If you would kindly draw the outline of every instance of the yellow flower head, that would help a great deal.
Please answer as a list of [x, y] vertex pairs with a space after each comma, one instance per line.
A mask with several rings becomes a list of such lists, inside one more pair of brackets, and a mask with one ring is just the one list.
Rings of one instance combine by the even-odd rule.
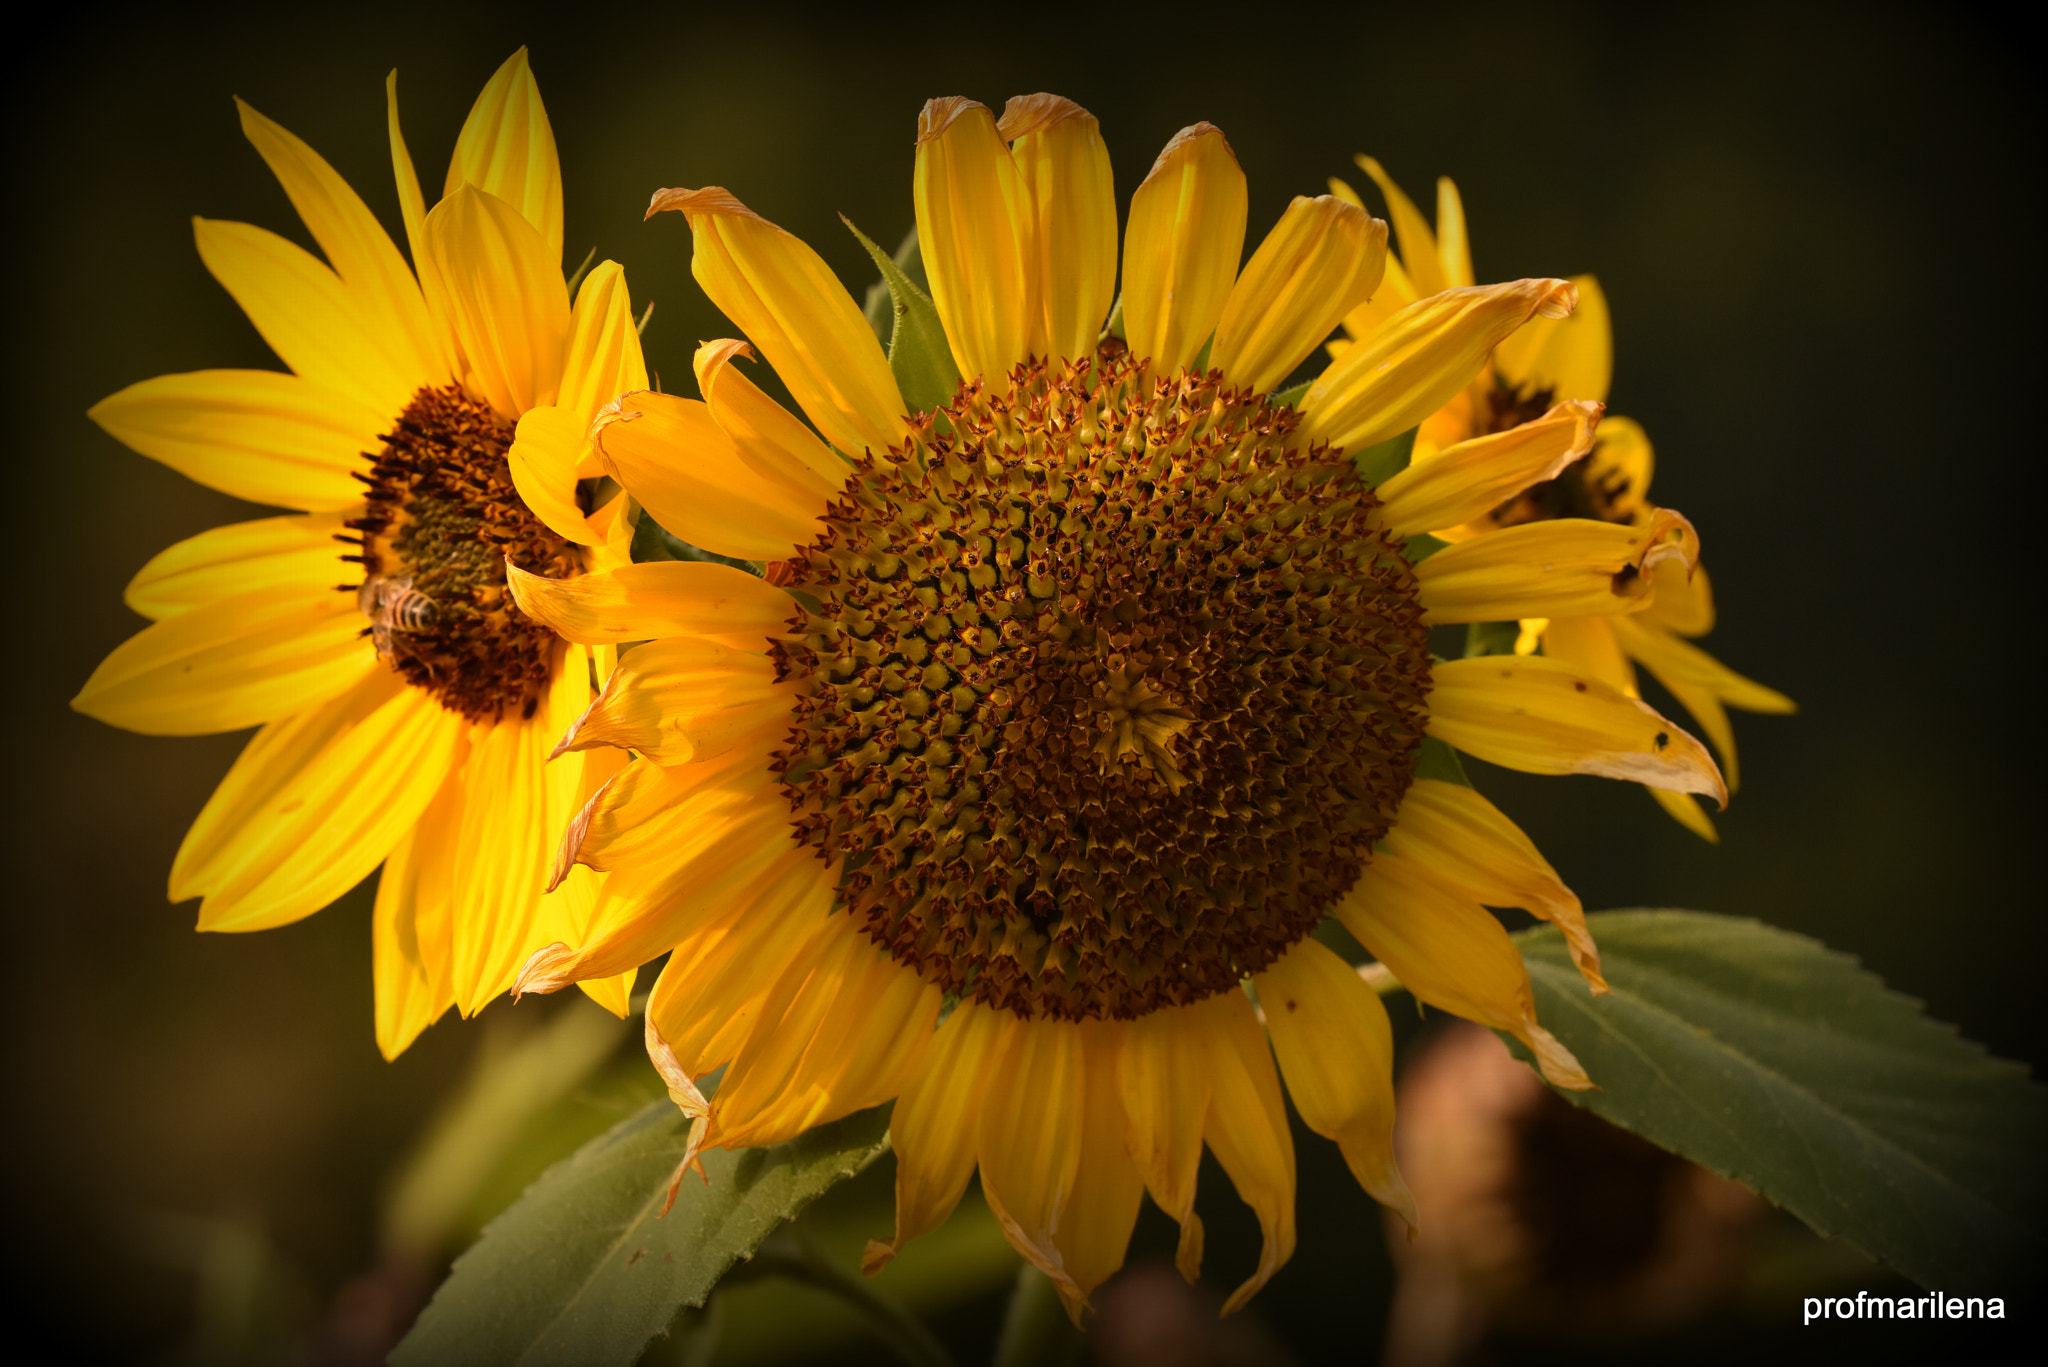
[[[1414, 456], [1418, 467], [1442, 457], [1464, 465], [1487, 460], [1501, 447], [1521, 446], [1548, 458], [1543, 478], [1510, 494], [1465, 524], [1443, 521], [1431, 531], [1456, 543], [1483, 531], [1543, 523], [1574, 523], [1597, 537], [1593, 523], [1688, 534], [1691, 524], [1648, 498], [1655, 457], [1646, 432], [1630, 418], [1603, 415], [1613, 369], [1609, 305], [1594, 276], [1574, 277], [1580, 306], [1568, 316], [1534, 320], [1504, 340], [1469, 383], [1421, 421]], [[1687, 639], [1710, 632], [1716, 618], [1706, 570], [1681, 558], [1670, 558], [1614, 587], [1634, 602], [1632, 613], [1524, 614], [1518, 650], [1557, 659], [1634, 697], [1639, 696], [1635, 666], [1644, 666], [1696, 719], [1721, 756], [1731, 792], [1740, 778], [1727, 707], [1766, 713], [1793, 712], [1792, 700], [1727, 668]], [[1344, 319], [1345, 338], [1330, 346], [1340, 363], [1354, 348], [1375, 349], [1394, 315], [1429, 295], [1471, 286], [1475, 280], [1462, 201], [1452, 180], [1440, 178], [1435, 229], [1376, 160], [1361, 155], [1357, 162], [1385, 195], [1400, 251], [1388, 264], [1385, 289]], [[1677, 820], [1710, 841], [1717, 837], [1711, 820], [1691, 796], [1654, 787], [1650, 793]], [[1351, 187], [1333, 179], [1330, 189], [1348, 203], [1363, 205]], [[1558, 537], [1556, 526], [1522, 533], [1532, 538]]]
[[[1561, 1085], [1586, 1086], [1575, 1060], [1538, 1025], [1523, 963], [1489, 906], [1523, 906], [1562, 925], [1599, 982], [1578, 902], [1515, 826], [1468, 787], [1418, 768], [1441, 742], [1535, 773], [1599, 773], [1718, 796], [1721, 779], [1699, 742], [1622, 693], [1546, 659], [1433, 661], [1429, 624], [1614, 597], [1612, 578], [1690, 546], [1623, 528], [1565, 560], [1482, 535], [1449, 575], [1403, 554], [1417, 532], [1474, 518], [1543, 474], [1519, 447], [1474, 467], [1438, 464], [1377, 492], [1360, 480], [1348, 455], [1407, 429], [1455, 395], [1518, 325], [1571, 308], [1568, 282], [1535, 279], [1432, 296], [1395, 315], [1373, 364], [1333, 366], [1294, 409], [1271, 393], [1382, 279], [1386, 226], [1337, 198], [1296, 198], [1242, 269], [1246, 181], [1222, 133], [1201, 123], [1174, 137], [1131, 200], [1122, 255], [1122, 336], [1103, 334], [1115, 292], [1119, 219], [1098, 121], [1069, 101], [1040, 94], [992, 111], [960, 98], [930, 102], [916, 144], [915, 215], [937, 317], [963, 382], [934, 410], [912, 411], [872, 330], [815, 252], [719, 188], [660, 191], [652, 206], [689, 219], [697, 280], [751, 342], [709, 342], [696, 358], [702, 399], [627, 393], [599, 419], [599, 458], [667, 527], [714, 552], [767, 563], [764, 577], [709, 563], [642, 564], [564, 581], [512, 573], [517, 600], [572, 641], [637, 642], [563, 745], [639, 752], [571, 827], [561, 862], [611, 870], [587, 935], [536, 954], [519, 987], [542, 992], [672, 954], [647, 1006], [648, 1045], [702, 1146], [774, 1144], [822, 1121], [896, 1097], [897, 1230], [869, 1248], [870, 1270], [946, 1217], [974, 1170], [1011, 1243], [1056, 1282], [1073, 1314], [1120, 1264], [1143, 1191], [1182, 1224], [1182, 1269], [1199, 1266], [1196, 1172], [1206, 1142], [1264, 1226], [1264, 1257], [1229, 1305], [1241, 1305], [1292, 1252], [1294, 1167], [1281, 1080], [1311, 1128], [1337, 1141], [1366, 1190], [1413, 1217], [1393, 1159], [1390, 1026], [1373, 989], [1309, 933], [1332, 912], [1421, 999], [1518, 1035]], [[758, 348], [811, 424], [767, 398], [736, 362]], [[726, 1065], [714, 1099], [695, 1081]]]
[[[201, 897], [200, 929], [244, 931], [281, 925], [319, 910], [385, 863], [375, 914], [378, 1042], [393, 1056], [453, 1002], [469, 1013], [505, 989], [534, 945], [581, 931], [594, 889], [587, 874], [555, 898], [541, 897], [550, 849], [563, 824], [616, 763], [544, 766], [552, 740], [590, 703], [594, 652], [527, 616], [506, 594], [505, 561], [557, 580], [626, 560], [621, 500], [590, 512], [580, 482], [600, 474], [585, 434], [601, 402], [648, 382], [620, 268], [608, 261], [585, 274], [573, 305], [562, 272], [562, 195], [554, 138], [523, 48], [494, 75], [464, 124], [439, 202], [428, 209], [399, 129], [394, 72], [387, 86], [391, 148], [413, 269], [357, 194], [308, 145], [243, 104], [242, 129], [280, 180], [327, 261], [253, 225], [194, 220], [200, 256], [291, 371], [201, 371], [142, 381], [100, 402], [90, 416], [132, 448], [233, 496], [304, 511], [208, 531], [155, 556], [128, 586], [128, 603], [156, 623], [111, 653], [73, 703], [92, 717], [145, 733], [182, 735], [261, 727], [188, 833], [172, 867], [171, 898]], [[592, 993], [623, 1012], [625, 984], [608, 983]]]

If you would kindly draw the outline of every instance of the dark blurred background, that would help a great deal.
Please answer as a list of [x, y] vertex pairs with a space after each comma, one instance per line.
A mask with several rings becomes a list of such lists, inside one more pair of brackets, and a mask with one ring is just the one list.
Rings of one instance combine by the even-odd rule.
[[[563, 155], [570, 264], [588, 247], [625, 263], [636, 300], [656, 300], [648, 357], [680, 389], [696, 341], [729, 332], [695, 290], [682, 220], [640, 221], [654, 187], [719, 183], [817, 247], [857, 291], [873, 273], [836, 212], [888, 243], [908, 228], [914, 118], [926, 96], [1065, 92], [1101, 116], [1123, 200], [1172, 132], [1200, 118], [1223, 127], [1250, 177], [1253, 244], [1286, 202], [1373, 152], [1419, 199], [1442, 172], [1462, 186], [1480, 278], [1597, 272], [1612, 300], [1618, 353], [1611, 409], [1643, 421], [1658, 448], [1655, 494], [1701, 527], [1722, 611], [1714, 652], [1801, 703], [1797, 718], [1738, 718], [1745, 783], [1712, 849], [1619, 783], [1480, 774], [1481, 785], [1526, 826], [1590, 907], [1670, 904], [1749, 915], [1838, 945], [1999, 1053], [2039, 1064], [2043, 902], [2039, 877], [2039, 550], [2027, 473], [2038, 463], [2042, 296], [2039, 53], [2030, 34], [1958, 6], [1615, 8], [1523, 2], [1350, 7], [1337, 17], [1286, 7], [946, 7], [821, 17], [782, 6], [615, 8], [359, 4], [322, 10], [54, 8], [14, 21], [7, 92], [8, 273], [27, 308], [10, 333], [18, 642], [7, 682], [15, 738], [7, 838], [7, 1259], [4, 1356], [34, 1361], [251, 1361], [306, 1338], [379, 1256], [379, 1201], [486, 1039], [509, 1048], [579, 1002], [500, 1003], [474, 1024], [445, 1020], [393, 1066], [379, 1061], [370, 1032], [368, 890], [297, 926], [253, 936], [199, 936], [162, 894], [173, 849], [243, 738], [149, 739], [104, 728], [65, 707], [98, 659], [142, 624], [120, 604], [121, 585], [158, 548], [221, 522], [260, 514], [122, 449], [82, 416], [98, 397], [162, 371], [277, 364], [192, 251], [190, 215], [249, 220], [311, 243], [234, 122], [234, 93], [313, 143], [396, 229], [381, 83], [397, 67], [405, 131], [431, 201], [460, 121], [485, 78], [527, 43]], [[1384, 1260], [1377, 1214], [1323, 1154], [1303, 1165], [1328, 1181], [1295, 1262], [1255, 1304], [1251, 1358], [1371, 1357], [1383, 1310], [1352, 1295]], [[599, 1128], [632, 1097], [630, 1042], [550, 1140]], [[969, 1341], [990, 1299], [955, 1308]]]

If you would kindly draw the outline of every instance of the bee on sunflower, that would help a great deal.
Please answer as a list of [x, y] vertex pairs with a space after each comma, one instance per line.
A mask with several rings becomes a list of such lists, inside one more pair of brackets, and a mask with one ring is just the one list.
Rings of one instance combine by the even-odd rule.
[[[1551, 474], [1466, 523], [1432, 529], [1435, 537], [1454, 542], [1485, 532], [1571, 517], [1645, 528], [1672, 523], [1677, 515], [1649, 501], [1654, 449], [1639, 422], [1599, 412], [1611, 385], [1613, 348], [1609, 308], [1595, 277], [1573, 277], [1580, 304], [1569, 316], [1536, 319], [1503, 341], [1479, 373], [1419, 426], [1413, 457], [1418, 464], [1492, 443], [1549, 443], [1560, 453]], [[1793, 700], [1728, 668], [1694, 643], [1713, 629], [1716, 609], [1705, 569], [1668, 560], [1649, 571], [1639, 612], [1619, 614], [1520, 614], [1514, 650], [1557, 659], [1634, 697], [1639, 696], [1637, 665], [1647, 670], [1693, 717], [1717, 751], [1732, 793], [1740, 778], [1729, 708], [1783, 715], [1795, 711]], [[1440, 178], [1435, 229], [1375, 158], [1357, 158], [1388, 204], [1400, 252], [1389, 260], [1384, 288], [1344, 320], [1345, 337], [1330, 344], [1333, 357], [1371, 339], [1405, 306], [1440, 291], [1470, 287], [1475, 280], [1462, 201], [1452, 180]], [[1677, 821], [1709, 841], [1718, 839], [1712, 820], [1692, 796], [1652, 787], [1650, 793]], [[1333, 179], [1329, 186], [1338, 197], [1362, 208], [1364, 203], [1347, 183]]]
[[[523, 48], [496, 72], [467, 115], [437, 203], [428, 207], [399, 126], [395, 71], [387, 82], [388, 134], [412, 266], [353, 189], [307, 144], [244, 104], [242, 130], [282, 184], [326, 261], [259, 226], [195, 219], [199, 253], [289, 371], [211, 370], [162, 376], [124, 388], [90, 410], [98, 425], [137, 451], [225, 493], [298, 512], [217, 528], [163, 550], [133, 578], [126, 601], [154, 624], [115, 649], [72, 703], [92, 717], [145, 734], [190, 735], [260, 727], [185, 836], [170, 873], [171, 899], [200, 898], [199, 929], [250, 932], [314, 914], [383, 865], [374, 914], [376, 1039], [394, 1057], [452, 1003], [468, 1015], [505, 990], [536, 945], [583, 933], [596, 884], [588, 873], [543, 896], [552, 848], [562, 826], [617, 766], [609, 755], [548, 768], [552, 742], [589, 704], [612, 652], [563, 639], [508, 596], [505, 565], [558, 581], [630, 560], [623, 499], [606, 497], [586, 431], [601, 403], [648, 382], [621, 268], [608, 260], [583, 273], [573, 300], [562, 270], [563, 196], [554, 137]], [[624, 1015], [628, 979], [586, 984], [594, 998]]]
[[[1689, 526], [1574, 520], [1483, 533], [1424, 557], [1430, 530], [1472, 522], [1556, 471], [1549, 447], [1502, 443], [1366, 483], [1352, 458], [1440, 410], [1522, 324], [1570, 312], [1576, 287], [1550, 278], [1436, 292], [1399, 311], [1288, 404], [1275, 388], [1382, 285], [1387, 227], [1336, 197], [1295, 198], [1243, 267], [1246, 179], [1221, 131], [1198, 123], [1172, 139], [1130, 201], [1117, 310], [1118, 210], [1098, 121], [1068, 99], [1037, 94], [992, 111], [961, 97], [931, 101], [918, 124], [913, 198], [930, 297], [909, 290], [895, 345], [932, 318], [944, 392], [914, 405], [860, 310], [814, 251], [719, 187], [658, 191], [649, 210], [687, 218], [697, 281], [746, 339], [705, 343], [694, 362], [702, 399], [628, 392], [596, 418], [596, 458], [668, 529], [709, 550], [765, 567], [649, 562], [563, 579], [509, 570], [515, 601], [566, 639], [593, 648], [636, 642], [560, 749], [638, 754], [576, 817], [555, 869], [608, 870], [587, 933], [536, 953], [516, 990], [549, 991], [670, 955], [646, 1007], [647, 1044], [701, 1147], [765, 1145], [894, 1097], [897, 1229], [867, 1249], [870, 1272], [949, 1214], [974, 1171], [1011, 1244], [1052, 1279], [1075, 1318], [1122, 1259], [1144, 1192], [1181, 1224], [1180, 1268], [1194, 1276], [1204, 1240], [1193, 1197], [1205, 1143], [1263, 1225], [1263, 1256], [1227, 1307], [1240, 1307], [1292, 1253], [1295, 1166], [1281, 1086], [1376, 1198], [1414, 1220], [1392, 1153], [1391, 1030], [1376, 992], [1313, 932], [1332, 915], [1421, 1000], [1516, 1035], [1557, 1085], [1590, 1085], [1575, 1059], [1537, 1021], [1525, 966], [1490, 906], [1521, 906], [1563, 928], [1591, 985], [1603, 985], [1578, 901], [1513, 822], [1460, 780], [1454, 749], [1541, 774], [1593, 773], [1721, 798], [1722, 778], [1701, 743], [1621, 689], [1551, 657], [1433, 659], [1432, 624], [1632, 611], [1637, 580], [1697, 558]], [[808, 424], [763, 393], [740, 364], [759, 353], [789, 389]]]

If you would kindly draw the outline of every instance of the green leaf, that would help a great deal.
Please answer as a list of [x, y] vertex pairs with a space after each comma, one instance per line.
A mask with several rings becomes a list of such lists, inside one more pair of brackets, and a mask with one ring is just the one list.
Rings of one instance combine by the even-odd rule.
[[1409, 465], [1419, 428], [1412, 428], [1387, 440], [1353, 453], [1352, 460], [1360, 479], [1369, 486], [1377, 486]]
[[874, 1160], [887, 1146], [888, 1109], [878, 1108], [817, 1128], [780, 1147], [704, 1154], [705, 1183], [687, 1175], [667, 1216], [657, 1218], [671, 1173], [684, 1150], [688, 1121], [664, 1099], [652, 1104], [550, 1170], [490, 1226], [455, 1266], [417, 1323], [388, 1359], [393, 1367], [446, 1367], [451, 1364], [589, 1367], [630, 1366], [684, 1307], [701, 1306], [724, 1272], [824, 1191]]
[[[873, 258], [889, 291], [894, 315], [887, 356], [905, 403], [912, 412], [935, 410], [951, 399], [961, 379], [935, 307], [929, 295], [913, 281], [904, 268], [842, 215], [842, 221]], [[916, 253], [915, 230], [903, 246], [902, 253]]]
[[1543, 927], [1517, 935], [1535, 987], [1539, 1017], [1577, 1056], [1601, 1090], [1566, 1095], [1599, 1116], [1757, 1191], [1824, 1234], [1842, 1237], [1932, 1290], [2010, 1295], [2042, 1264], [2048, 1095], [2022, 1065], [1992, 1057], [1839, 951], [1752, 920], [1687, 911], [1631, 910], [1589, 916], [1613, 995], [1590, 997], [1557, 931]]

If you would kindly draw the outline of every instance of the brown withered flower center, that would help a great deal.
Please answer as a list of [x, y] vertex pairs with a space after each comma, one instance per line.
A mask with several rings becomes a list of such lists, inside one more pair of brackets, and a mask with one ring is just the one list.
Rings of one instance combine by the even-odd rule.
[[1372, 514], [1378, 503], [1339, 452], [1295, 439], [1296, 413], [1206, 374], [1153, 375], [1147, 363], [1106, 351], [1079, 367], [1020, 366], [1005, 396], [971, 382], [899, 447], [855, 471], [819, 538], [778, 571], [804, 607], [774, 659], [799, 686], [789, 746], [775, 757], [798, 839], [839, 868], [841, 902], [877, 943], [947, 991], [1036, 1017], [1129, 1018], [1231, 989], [1308, 934], [1371, 858], [1413, 776], [1430, 683], [1427, 638], [1410, 568]]
[[533, 516], [515, 490], [507, 457], [512, 435], [489, 407], [452, 386], [420, 389], [399, 417], [367, 475], [358, 475], [369, 487], [365, 514], [346, 523], [356, 534], [339, 538], [361, 547], [342, 559], [363, 565], [364, 582], [341, 587], [357, 594], [379, 654], [410, 683], [429, 692], [445, 707], [476, 722], [533, 714], [553, 669], [558, 639], [551, 630], [523, 614], [506, 590], [505, 560], [550, 578], [578, 572], [576, 551]]

